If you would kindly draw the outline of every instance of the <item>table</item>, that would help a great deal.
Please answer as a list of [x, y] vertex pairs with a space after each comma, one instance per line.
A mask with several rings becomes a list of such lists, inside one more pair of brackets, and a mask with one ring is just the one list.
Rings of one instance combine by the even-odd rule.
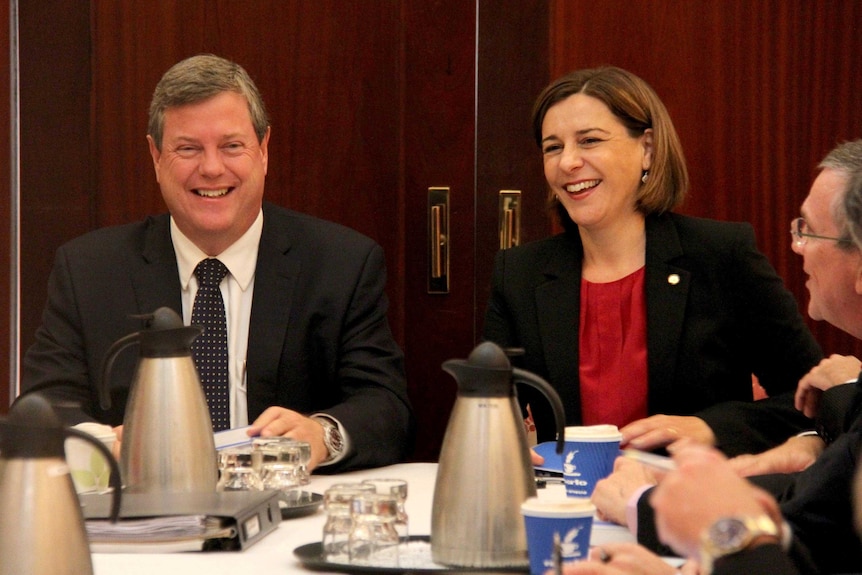
[[[322, 508], [312, 515], [282, 521], [278, 528], [248, 549], [238, 552], [198, 552], [163, 554], [142, 553], [132, 554], [96, 553], [92, 555], [95, 575], [237, 575], [247, 573], [277, 574], [282, 573], [311, 573], [294, 557], [293, 550], [302, 545], [321, 541], [325, 513]], [[332, 484], [378, 477], [399, 478], [408, 481], [408, 497], [406, 503], [410, 535], [430, 535], [432, 502], [437, 468], [437, 463], [409, 463], [334, 475], [313, 475], [306, 490], [322, 493]], [[594, 526], [592, 544], [600, 544], [611, 541], [633, 541], [634, 539], [624, 527], [601, 523]], [[546, 488], [537, 490], [540, 497], [562, 495], [564, 487], [558, 484], [549, 484]]]

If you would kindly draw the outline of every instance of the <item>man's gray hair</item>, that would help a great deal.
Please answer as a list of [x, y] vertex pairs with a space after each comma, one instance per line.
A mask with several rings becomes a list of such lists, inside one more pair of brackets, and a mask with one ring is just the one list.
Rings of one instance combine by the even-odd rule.
[[157, 149], [161, 151], [165, 111], [169, 108], [201, 102], [224, 92], [234, 92], [240, 94], [247, 100], [252, 123], [259, 142], [263, 140], [269, 126], [269, 120], [264, 103], [258, 89], [246, 71], [238, 64], [211, 54], [202, 54], [185, 59], [174, 65], [164, 74], [154, 90], [149, 110], [148, 133], [152, 138]]
[[847, 183], [844, 192], [835, 203], [834, 210], [835, 221], [839, 224], [842, 229], [841, 237], [849, 241], [837, 244], [845, 249], [857, 249], [862, 250], [862, 139], [841, 143], [826, 155], [819, 165], [820, 170], [831, 169], [841, 172], [846, 178]]

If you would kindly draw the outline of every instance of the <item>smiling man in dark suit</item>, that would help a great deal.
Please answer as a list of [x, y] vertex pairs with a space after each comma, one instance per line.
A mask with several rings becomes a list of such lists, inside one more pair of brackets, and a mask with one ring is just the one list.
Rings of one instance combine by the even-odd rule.
[[38, 391], [48, 396], [68, 424], [94, 420], [120, 427], [135, 363], [134, 354], [124, 354], [115, 365], [111, 385], [113, 409], [104, 412], [97, 403], [101, 361], [113, 341], [142, 327], [133, 317], [168, 305], [190, 323], [199, 283], [194, 271], [200, 262], [217, 258], [228, 271], [218, 286], [224, 302], [228, 352], [224, 402], [230, 404], [225, 427], [251, 426], [250, 432], [268, 436], [290, 436], [311, 442], [311, 468], [325, 464], [329, 470], [379, 466], [401, 461], [409, 451], [413, 433], [413, 417], [406, 391], [402, 352], [394, 340], [388, 324], [383, 250], [373, 240], [347, 228], [263, 202], [270, 127], [265, 107], [256, 86], [241, 66], [216, 56], [202, 55], [183, 60], [166, 72], [155, 89], [150, 108], [147, 138], [157, 178], [169, 212], [137, 223], [97, 230], [59, 248], [48, 285], [48, 299], [35, 343], [25, 354], [22, 383], [24, 393]]

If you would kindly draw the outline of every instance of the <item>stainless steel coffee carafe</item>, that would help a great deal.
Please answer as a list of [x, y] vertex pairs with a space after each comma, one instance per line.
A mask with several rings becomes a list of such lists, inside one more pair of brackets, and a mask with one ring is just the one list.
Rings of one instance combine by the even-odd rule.
[[132, 493], [215, 492], [218, 476], [217, 461], [211, 419], [203, 390], [191, 354], [191, 343], [201, 332], [201, 328], [183, 325], [181, 318], [170, 308], [159, 308], [150, 316], [145, 317], [148, 321], [147, 328], [120, 339], [108, 350], [103, 370], [101, 399], [103, 408], [110, 408], [109, 386], [111, 369], [116, 356], [124, 349], [135, 344], [139, 345], [139, 359], [125, 412], [121, 447], [120, 466], [126, 491]]
[[524, 383], [541, 391], [550, 401], [555, 413], [559, 454], [563, 451], [565, 419], [562, 404], [555, 390], [544, 380], [532, 373], [512, 367], [504, 351], [493, 343], [485, 342], [475, 348], [467, 360], [451, 360], [443, 363], [443, 369], [455, 377], [458, 385], [458, 393], [445, 434], [440, 455], [432, 511], [431, 546], [433, 562], [446, 565], [464, 567], [511, 567], [528, 565], [526, 534], [520, 506], [528, 497], [536, 495], [535, 477], [525, 433], [524, 421], [516, 399], [515, 383]]
[[15, 404], [6, 419], [0, 421], [0, 575], [92, 575], [93, 571], [88, 541], [78, 498], [65, 459], [64, 442], [67, 437], [77, 437], [90, 443], [104, 455], [112, 470], [109, 484], [114, 490], [111, 518], [115, 521], [119, 513], [121, 493], [120, 475], [116, 461], [106, 447], [97, 439], [76, 429], [63, 427], [47, 400], [36, 394], [22, 396]]

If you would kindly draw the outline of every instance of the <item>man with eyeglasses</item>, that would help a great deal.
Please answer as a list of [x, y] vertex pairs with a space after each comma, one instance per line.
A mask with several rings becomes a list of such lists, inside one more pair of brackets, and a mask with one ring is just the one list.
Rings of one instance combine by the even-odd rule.
[[[859, 308], [862, 279], [856, 265], [860, 258], [860, 248], [853, 242], [843, 211], [841, 200], [852, 195], [851, 175], [862, 170], [862, 139], [837, 146], [819, 165], [820, 171], [801, 207], [801, 216], [791, 222], [792, 250], [803, 258], [803, 269], [808, 277], [806, 286], [810, 294], [807, 314], [816, 321], [824, 320], [850, 332], [841, 322], [854, 318], [853, 310]], [[835, 436], [848, 427], [854, 417], [846, 412], [851, 400], [837, 398], [853, 393], [854, 385], [833, 392], [827, 409], [819, 409], [824, 391], [843, 384], [856, 381], [862, 365], [856, 357], [835, 354], [825, 359], [799, 382], [795, 399], [796, 408], [818, 422], [818, 433], [799, 438], [792, 438], [783, 444], [760, 454], [738, 457], [733, 463], [738, 472], [747, 475], [774, 473], [789, 473], [802, 470], [812, 463]]]
[[[862, 484], [854, 490], [854, 475], [862, 439], [862, 378], [856, 358], [833, 359], [827, 374], [817, 378], [829, 383], [800, 385], [796, 402], [817, 417], [817, 435], [796, 438], [757, 457], [727, 460], [717, 451], [695, 446], [678, 446], [674, 454], [678, 468], [663, 478], [652, 476], [639, 464], [620, 458], [612, 476], [597, 486], [594, 502], [612, 487], [636, 510], [636, 519], [629, 522], [640, 543], [664, 555], [673, 550], [700, 563], [700, 575], [724, 573], [862, 573], [862, 546], [854, 528], [852, 500], [862, 498]], [[801, 209], [802, 217], [791, 222], [792, 250], [802, 256], [810, 298], [808, 313], [862, 339], [862, 139], [837, 146], [820, 164], [820, 170]], [[603, 555], [606, 565], [565, 570], [572, 574], [632, 573], [632, 548], [609, 546]], [[742, 479], [754, 466], [752, 460], [775, 473]], [[659, 484], [647, 492], [639, 478]], [[600, 514], [611, 515], [596, 502]], [[857, 527], [862, 528], [862, 514], [858, 513]], [[641, 568], [638, 573], [659, 573]], [[852, 379], [851, 385], [836, 385]]]

